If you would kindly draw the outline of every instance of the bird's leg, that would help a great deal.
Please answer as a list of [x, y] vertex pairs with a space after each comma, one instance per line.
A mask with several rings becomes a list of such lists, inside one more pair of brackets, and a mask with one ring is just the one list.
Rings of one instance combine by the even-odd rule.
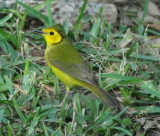
[[70, 87], [66, 86], [67, 93], [66, 91], [65, 96], [63, 100], [59, 106], [60, 107], [62, 107], [68, 96], [70, 91]]
[[66, 86], [67, 93], [68, 92], [70, 91], [70, 87]]
[[69, 92], [68, 90], [65, 94], [65, 96], [63, 100], [58, 107], [62, 107], [68, 96]]

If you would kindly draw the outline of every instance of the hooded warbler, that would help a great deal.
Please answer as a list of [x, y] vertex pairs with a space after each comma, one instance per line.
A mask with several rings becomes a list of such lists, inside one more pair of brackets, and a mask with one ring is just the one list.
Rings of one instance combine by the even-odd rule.
[[67, 90], [69, 91], [71, 87], [76, 86], [81, 86], [87, 89], [88, 89], [98, 97], [105, 105], [110, 106], [119, 107], [120, 105], [119, 101], [114, 97], [112, 96], [107, 92], [102, 89], [99, 85], [93, 73], [86, 62], [79, 53], [73, 46], [71, 41], [60, 27], [56, 26], [55, 26], [48, 28], [44, 29], [41, 31], [35, 31], [41, 34], [45, 39], [47, 44], [47, 47], [45, 51], [45, 57], [46, 61], [52, 70], [56, 75], [65, 85]]

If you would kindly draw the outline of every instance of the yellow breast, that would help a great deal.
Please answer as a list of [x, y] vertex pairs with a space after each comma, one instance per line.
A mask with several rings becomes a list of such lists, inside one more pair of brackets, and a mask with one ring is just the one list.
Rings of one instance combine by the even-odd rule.
[[65, 84], [68, 91], [69, 91], [72, 86], [82, 86], [83, 82], [69, 75], [55, 67], [49, 62], [47, 58], [46, 59], [48, 64], [51, 68], [52, 70], [59, 79]]

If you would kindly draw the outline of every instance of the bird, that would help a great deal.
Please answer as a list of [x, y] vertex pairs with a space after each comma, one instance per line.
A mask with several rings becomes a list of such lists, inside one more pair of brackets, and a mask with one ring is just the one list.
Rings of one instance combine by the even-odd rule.
[[35, 30], [35, 32], [41, 34], [44, 38], [46, 42], [47, 46], [45, 52], [45, 58], [47, 63], [52, 70], [59, 79], [65, 84], [67, 92], [68, 91], [73, 87], [76, 86], [80, 86], [85, 88], [89, 90], [97, 97], [107, 106], [112, 107], [120, 107], [120, 103], [115, 97], [111, 95], [103, 89], [102, 89], [98, 83], [94, 73], [90, 68], [87, 62], [83, 58], [78, 51], [73, 45], [72, 42], [65, 33], [62, 28], [57, 25], [54, 26], [40, 30]]

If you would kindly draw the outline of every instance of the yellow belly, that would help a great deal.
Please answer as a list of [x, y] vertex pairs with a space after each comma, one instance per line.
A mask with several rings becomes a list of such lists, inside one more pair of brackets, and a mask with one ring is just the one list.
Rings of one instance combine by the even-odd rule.
[[[93, 86], [85, 82], [75, 78], [62, 71], [54, 66], [50, 63], [48, 58], [46, 54], [48, 53], [46, 53], [45, 52], [45, 57], [48, 64], [57, 77], [66, 85], [66, 89], [69, 91], [71, 87], [76, 86], [81, 86], [85, 88], [88, 88], [89, 90], [90, 86], [92, 87]], [[47, 52], [47, 50], [45, 51]]]
[[69, 75], [55, 67], [53, 65], [49, 64], [52, 70], [59, 79], [65, 84], [68, 91], [70, 90], [70, 87], [75, 86], [83, 86], [83, 84], [86, 84], [84, 82], [77, 79]]

